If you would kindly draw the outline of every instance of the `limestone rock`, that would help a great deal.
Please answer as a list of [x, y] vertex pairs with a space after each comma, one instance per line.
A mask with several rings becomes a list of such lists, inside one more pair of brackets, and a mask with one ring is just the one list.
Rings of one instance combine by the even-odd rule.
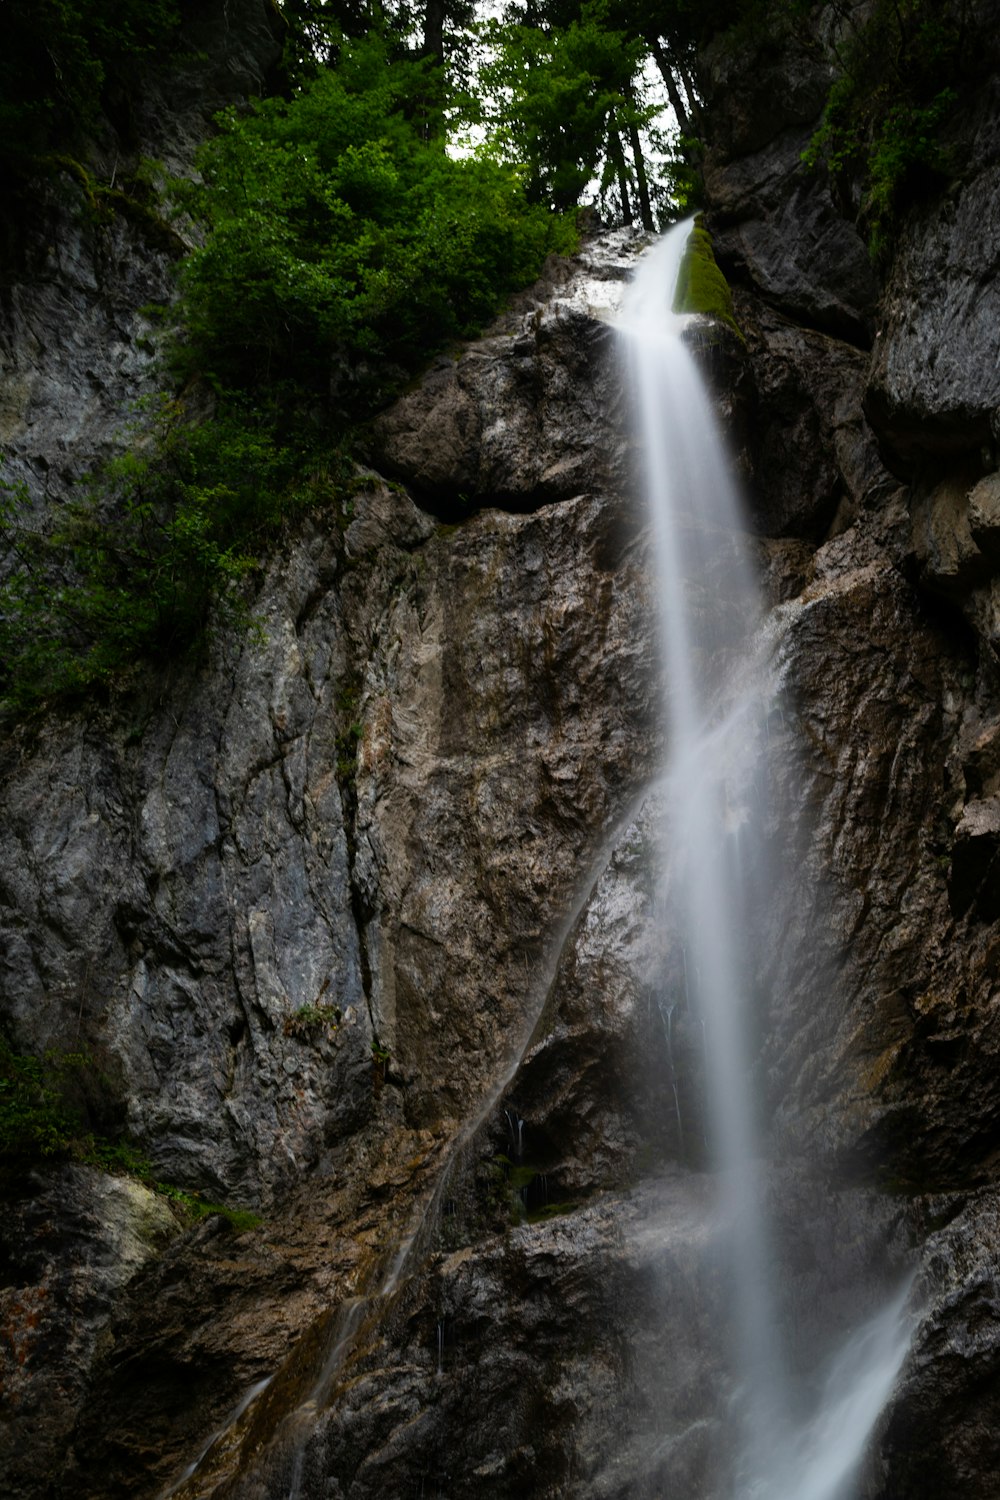
[[732, 435], [745, 459], [753, 527], [764, 535], [824, 539], [832, 528], [845, 529], [866, 499], [885, 489], [888, 478], [861, 407], [866, 367], [865, 355], [848, 343], [800, 326], [740, 289], [736, 295], [737, 314], [749, 342], [748, 377], [737, 387]]
[[522, 510], [589, 491], [604, 490], [622, 478], [625, 440], [614, 424], [621, 411], [621, 366], [610, 320], [620, 300], [623, 279], [640, 246], [634, 235], [621, 234], [587, 248], [570, 276], [551, 269], [532, 294], [524, 294], [486, 337], [454, 355], [439, 358], [427, 376], [374, 423], [371, 452], [377, 467], [406, 481], [427, 508], [453, 519], [484, 503]]
[[943, 480], [927, 494], [916, 488], [912, 491], [911, 508], [915, 553], [922, 565], [924, 577], [929, 586], [960, 599], [967, 594], [973, 585], [988, 576], [989, 569], [971, 529], [970, 488], [968, 479], [957, 475]]
[[799, 161], [809, 142], [810, 134], [792, 130], [771, 143], [755, 157], [709, 170], [706, 186], [715, 204], [711, 217], [717, 257], [729, 276], [752, 283], [768, 302], [798, 321], [863, 346], [870, 344], [878, 287], [865, 245], [855, 229], [839, 212], [826, 185], [807, 173]]
[[884, 296], [880, 332], [874, 352], [865, 405], [890, 461], [900, 474], [911, 474], [924, 456], [970, 453], [995, 443], [994, 415], [1000, 404], [1000, 374], [996, 365], [994, 333], [1000, 300], [997, 218], [1000, 195], [1000, 170], [990, 152], [995, 123], [979, 115], [961, 132], [962, 150], [970, 156], [970, 170], [927, 212], [913, 216], [899, 247]]
[[876, 1491], [881, 1500], [893, 1500], [911, 1493], [945, 1494], [959, 1490], [986, 1495], [1000, 1459], [997, 1430], [1000, 1367], [996, 1331], [999, 1318], [1000, 1267], [997, 1260], [998, 1208], [995, 1190], [985, 1190], [967, 1198], [930, 1200], [920, 1206], [924, 1225], [931, 1228], [918, 1294], [921, 1305], [911, 1353], [889, 1409], [881, 1444], [882, 1482]]
[[1000, 562], [1000, 475], [993, 473], [988, 475], [972, 488], [968, 496], [968, 513], [970, 533], [977, 547], [995, 565]]

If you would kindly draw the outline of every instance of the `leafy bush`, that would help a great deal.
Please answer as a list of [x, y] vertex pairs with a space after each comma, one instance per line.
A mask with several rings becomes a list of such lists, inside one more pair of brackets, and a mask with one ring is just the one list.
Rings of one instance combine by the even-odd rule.
[[[352, 422], [365, 418], [446, 340], [472, 333], [496, 311], [506, 292], [531, 280], [548, 251], [573, 247], [574, 226], [540, 205], [527, 204], [518, 172], [489, 159], [452, 160], [419, 124], [429, 65], [405, 59], [390, 62], [386, 43], [376, 34], [340, 47], [337, 68], [323, 68], [289, 99], [274, 98], [222, 116], [219, 134], [202, 150], [200, 183], [173, 183], [173, 206], [198, 218], [204, 241], [183, 266], [178, 314], [183, 333], [170, 352], [177, 383], [211, 393], [215, 414], [199, 423], [179, 400], [165, 399], [137, 424], [131, 450], [90, 478], [48, 531], [34, 526], [23, 490], [0, 483], [0, 708], [21, 712], [55, 699], [128, 684], [142, 658], [171, 659], [203, 641], [209, 621], [249, 624], [242, 581], [285, 522], [343, 475]], [[101, 13], [120, 17], [122, 38], [148, 34], [125, 29], [134, 5], [108, 0]], [[147, 18], [157, 35], [174, 11], [162, 0]], [[72, 163], [89, 199], [104, 210], [85, 170]], [[84, 15], [86, 0], [45, 0], [53, 6]], [[318, 468], [328, 477], [320, 486], [309, 478]]]
[[15, 1054], [0, 1036], [0, 1161], [19, 1162], [67, 1154], [79, 1126], [79, 1119], [66, 1097], [66, 1077], [89, 1061], [85, 1054], [46, 1052], [43, 1057]]
[[517, 172], [485, 158], [451, 159], [439, 140], [425, 140], [411, 112], [424, 87], [426, 65], [408, 60], [388, 65], [384, 42], [375, 35], [342, 48], [338, 68], [323, 70], [290, 100], [268, 99], [244, 115], [231, 111], [222, 117], [220, 134], [201, 153], [202, 186], [177, 189], [178, 200], [207, 226], [206, 242], [189, 259], [183, 274], [183, 309], [187, 332], [187, 362], [229, 388], [258, 389], [286, 379], [325, 393], [333, 379], [342, 418], [365, 415], [392, 387], [385, 362], [412, 371], [449, 338], [471, 334], [496, 311], [505, 293], [530, 281], [548, 251], [573, 247], [571, 223], [527, 202]]
[[898, 218], [915, 196], [943, 179], [952, 165], [941, 135], [959, 97], [958, 88], [969, 52], [968, 36], [946, 0], [877, 0], [863, 26], [849, 31], [838, 56], [842, 72], [831, 88], [821, 125], [803, 158], [813, 170], [823, 165], [848, 204], [855, 183], [861, 183], [858, 219], [876, 262], [887, 257]]
[[7, 484], [0, 508], [0, 543], [7, 555], [8, 570], [0, 594], [0, 707], [22, 711], [46, 700], [122, 683], [141, 657], [173, 658], [203, 639], [211, 614], [218, 623], [249, 622], [240, 585], [262, 547], [296, 505], [306, 503], [307, 488], [296, 482], [297, 456], [276, 442], [263, 413], [237, 406], [200, 424], [192, 421], [180, 402], [163, 399], [139, 445], [108, 464], [65, 509], [55, 530], [34, 529], [24, 489]]

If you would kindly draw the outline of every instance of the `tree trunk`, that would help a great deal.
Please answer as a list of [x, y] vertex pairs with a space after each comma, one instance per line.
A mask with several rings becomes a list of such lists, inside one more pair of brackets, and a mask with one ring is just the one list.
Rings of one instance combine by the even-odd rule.
[[682, 134], [689, 134], [690, 116], [682, 100], [673, 71], [671, 63], [659, 37], [651, 34], [646, 37], [647, 44], [665, 83], [670, 103], [673, 109]]
[[646, 172], [638, 129], [634, 122], [629, 122], [628, 131], [635, 169], [635, 182], [642, 224], [647, 231], [653, 232], [655, 228], [651, 206]]
[[615, 170], [620, 194], [623, 222], [630, 226], [634, 221], [628, 190], [627, 173], [621, 142], [616, 126], [609, 120], [608, 135], [609, 156]]
[[678, 71], [682, 80], [689, 103], [690, 112], [694, 113], [698, 106], [698, 96], [691, 73], [685, 61], [682, 59], [678, 61]]
[[443, 47], [443, 35], [446, 7], [446, 0], [426, 0], [424, 20], [423, 42], [420, 53], [421, 57], [434, 59], [438, 65], [443, 65], [444, 58]]

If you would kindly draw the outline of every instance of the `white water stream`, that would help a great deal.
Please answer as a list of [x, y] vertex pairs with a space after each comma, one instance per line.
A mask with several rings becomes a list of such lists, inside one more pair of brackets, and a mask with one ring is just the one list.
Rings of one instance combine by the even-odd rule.
[[661, 849], [663, 918], [681, 935], [689, 1010], [703, 1031], [708, 1144], [725, 1236], [733, 1382], [734, 1439], [729, 1493], [745, 1500], [846, 1500], [872, 1429], [891, 1390], [910, 1341], [902, 1294], [828, 1359], [829, 1374], [816, 1380], [821, 1396], [806, 1414], [788, 1368], [779, 1322], [775, 1259], [766, 1212], [758, 1102], [753, 1091], [755, 924], [747, 911], [751, 881], [758, 891], [768, 879], [756, 808], [759, 784], [766, 779], [766, 722], [780, 684], [770, 630], [766, 629], [746, 551], [740, 508], [706, 391], [682, 333], [689, 320], [670, 305], [691, 226], [676, 226], [642, 261], [627, 294], [621, 324], [628, 355], [653, 536], [664, 681], [667, 798]]

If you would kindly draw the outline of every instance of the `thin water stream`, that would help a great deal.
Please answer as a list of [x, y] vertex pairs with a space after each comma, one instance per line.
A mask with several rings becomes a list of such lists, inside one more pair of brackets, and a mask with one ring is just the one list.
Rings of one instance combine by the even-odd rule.
[[[749, 896], [773, 885], [756, 814], [757, 787], [766, 780], [767, 720], [780, 684], [780, 672], [742, 540], [745, 528], [709, 399], [682, 335], [690, 319], [673, 312], [672, 299], [691, 226], [678, 225], [643, 259], [626, 298], [622, 318], [654, 545], [664, 685], [667, 793], [660, 855], [662, 900], [683, 944], [689, 1007], [702, 1028], [709, 1145], [727, 1243], [726, 1270], [736, 1431], [729, 1492], [745, 1500], [846, 1500], [867, 1441], [909, 1346], [904, 1293], [893, 1298], [883, 1312], [829, 1355], [829, 1370], [817, 1406], [803, 1415], [782, 1339], [771, 1224], [766, 1213], [760, 1102], [754, 1094], [756, 931]], [[665, 1023], [669, 1035], [674, 997], [667, 997]]]

